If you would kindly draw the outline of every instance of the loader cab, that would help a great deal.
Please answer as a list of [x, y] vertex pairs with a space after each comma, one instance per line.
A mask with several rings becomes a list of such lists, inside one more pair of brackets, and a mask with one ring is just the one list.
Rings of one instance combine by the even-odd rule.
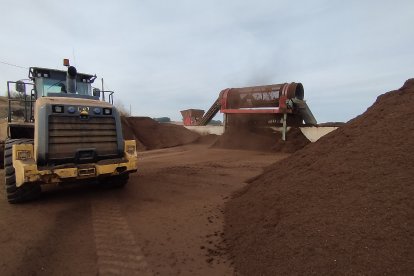
[[72, 79], [68, 78], [70, 67], [66, 73], [66, 71], [36, 67], [31, 67], [29, 73], [29, 78], [34, 82], [34, 86], [36, 93], [36, 98], [41, 97], [53, 97], [60, 96], [69, 97], [86, 98], [99, 100], [100, 93], [93, 89], [92, 85], [97, 76], [80, 73], [75, 72]]
[[24, 79], [17, 81], [7, 81], [8, 107], [8, 128], [7, 133], [8, 137], [13, 139], [28, 138], [33, 139], [34, 135], [35, 112], [35, 106], [38, 99], [60, 97], [91, 100], [97, 101], [103, 101], [113, 105], [113, 91], [102, 91], [92, 86], [97, 76], [83, 73], [78, 73], [75, 67], [63, 64], [68, 67], [67, 71], [40, 67], [29, 67], [28, 79]]

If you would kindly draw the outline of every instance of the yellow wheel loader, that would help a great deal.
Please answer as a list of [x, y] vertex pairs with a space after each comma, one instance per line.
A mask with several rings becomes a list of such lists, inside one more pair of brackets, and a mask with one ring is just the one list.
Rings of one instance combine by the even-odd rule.
[[[68, 70], [60, 70], [36, 67], [30, 67], [28, 80], [12, 81], [7, 82], [9, 103], [8, 126], [7, 132], [8, 137], [4, 144], [4, 152], [5, 186], [7, 198], [10, 203], [18, 203], [33, 199], [39, 195], [43, 184], [58, 184], [97, 180], [101, 184], [116, 187], [122, 187], [127, 183], [129, 174], [137, 171], [137, 161], [136, 144], [134, 140], [123, 140], [120, 115], [113, 105], [113, 92], [100, 90], [92, 87], [97, 75], [78, 73], [75, 67], [69, 65], [68, 60], [63, 61]], [[15, 116], [13, 109], [14, 101], [20, 102], [21, 116]]]

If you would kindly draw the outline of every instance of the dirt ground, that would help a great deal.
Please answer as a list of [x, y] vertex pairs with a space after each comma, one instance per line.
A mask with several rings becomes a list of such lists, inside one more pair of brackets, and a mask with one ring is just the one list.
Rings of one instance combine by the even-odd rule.
[[224, 203], [234, 191], [244, 186], [246, 180], [262, 172], [264, 167], [288, 156], [287, 154], [221, 149], [211, 149], [207, 144], [192, 144], [179, 147], [144, 152], [140, 153], [139, 172], [131, 176], [129, 184], [123, 190], [107, 190], [94, 185], [49, 189], [44, 192], [39, 200], [19, 205], [9, 205], [5, 198], [3, 185], [4, 173], [0, 171], [1, 182], [0, 195], [0, 275], [106, 275], [110, 274], [141, 275], [233, 275], [233, 268], [221, 248], [223, 232], [223, 209]]

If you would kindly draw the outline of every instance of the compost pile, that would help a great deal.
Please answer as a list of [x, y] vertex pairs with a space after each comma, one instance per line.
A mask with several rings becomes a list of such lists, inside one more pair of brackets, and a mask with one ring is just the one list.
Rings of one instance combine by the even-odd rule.
[[271, 166], [244, 189], [240, 191], [225, 205], [225, 240], [238, 273], [245, 275], [280, 275], [289, 274], [310, 275], [377, 275], [381, 274], [398, 275], [414, 275], [414, 90], [414, 78], [407, 81], [401, 89], [382, 94], [366, 112], [350, 121], [342, 127], [292, 155], [288, 158]]
[[219, 135], [212, 134], [208, 134], [206, 135], [202, 135], [196, 140], [195, 144], [201, 144], [208, 145], [212, 146], [217, 140], [219, 136]]
[[281, 133], [270, 129], [250, 129], [243, 126], [229, 128], [223, 135], [222, 134], [212, 146], [216, 148], [238, 149], [264, 151], [274, 151], [288, 153], [292, 153], [305, 146], [311, 142], [302, 134], [299, 128], [291, 128], [287, 133], [287, 141], [283, 141]]
[[148, 117], [121, 117], [124, 139], [135, 139], [136, 141], [138, 150], [148, 150], [166, 148], [187, 144], [196, 141], [199, 137], [199, 135], [181, 126], [167, 123], [160, 123]]

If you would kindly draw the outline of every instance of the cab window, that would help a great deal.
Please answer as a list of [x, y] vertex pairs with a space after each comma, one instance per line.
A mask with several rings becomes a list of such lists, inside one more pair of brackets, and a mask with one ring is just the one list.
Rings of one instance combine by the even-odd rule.
[[[49, 78], [36, 78], [36, 87], [38, 94], [39, 95], [43, 96], [47, 96], [51, 93], [67, 93], [66, 86], [66, 80], [62, 80]], [[92, 91], [90, 83], [77, 82], [77, 90], [76, 94], [85, 95], [92, 95]]]

